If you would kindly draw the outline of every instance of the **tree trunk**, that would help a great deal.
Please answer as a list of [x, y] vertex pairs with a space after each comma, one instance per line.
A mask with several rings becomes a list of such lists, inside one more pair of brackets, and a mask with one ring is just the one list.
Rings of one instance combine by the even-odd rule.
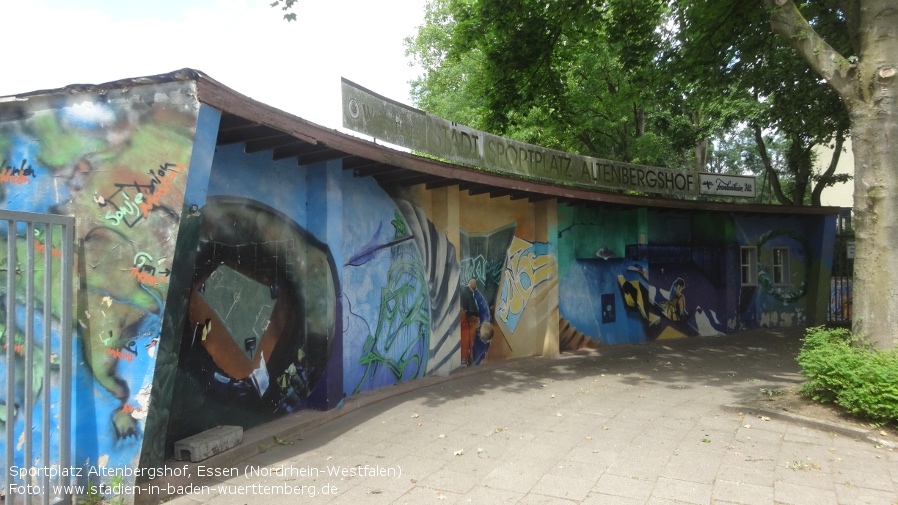
[[821, 175], [812, 192], [811, 201], [811, 206], [821, 206], [822, 191], [827, 187], [832, 185], [830, 178], [835, 174], [844, 144], [844, 131], [840, 128], [836, 134], [834, 147], [829, 166], [825, 172]]
[[755, 141], [758, 148], [761, 159], [765, 168], [765, 172], [770, 183], [771, 191], [781, 205], [792, 205], [792, 201], [784, 194], [779, 180], [778, 175], [773, 166], [767, 151], [765, 142], [764, 142], [761, 129], [759, 125], [753, 125], [754, 135]]
[[855, 184], [854, 195], [856, 234], [856, 248], [854, 281], [853, 328], [857, 333], [867, 336], [881, 348], [898, 347], [898, 269], [894, 266], [898, 255], [898, 89], [898, 32], [898, 11], [893, 0], [860, 1], [861, 51], [858, 58], [856, 86], [846, 100], [851, 120], [852, 143], [855, 156]]
[[812, 145], [805, 146], [799, 135], [793, 135], [789, 147], [789, 155], [787, 159], [790, 171], [793, 175], [794, 179], [794, 183], [791, 192], [791, 200], [793, 205], [802, 206], [805, 204], [805, 196], [808, 190], [808, 185], [812, 171]]
[[771, 24], [773, 31], [785, 38], [820, 76], [843, 98], [851, 120], [851, 135], [854, 152], [854, 210], [855, 236], [853, 330], [881, 348], [898, 347], [898, 269], [893, 266], [898, 253], [898, 140], [898, 13], [894, 0], [857, 0], [850, 16], [857, 15], [857, 22], [850, 23], [859, 33], [851, 34], [860, 42], [856, 63], [835, 51], [808, 23], [791, 0], [764, 0], [771, 9]]
[[633, 106], [634, 110], [634, 120], [636, 133], [635, 136], [638, 137], [642, 137], [645, 133], [645, 126], [646, 120], [645, 111], [642, 106], [634, 102]]
[[898, 255], [898, 88], [898, 11], [893, 0], [856, 0], [852, 5], [850, 29], [854, 29], [850, 36], [860, 44], [856, 63], [838, 53], [807, 23], [791, 0], [763, 0], [771, 10], [771, 22], [774, 32], [784, 37], [828, 84], [839, 93], [849, 112], [855, 161], [854, 218], [856, 237], [853, 314], [853, 330], [881, 348], [898, 347], [898, 269], [893, 266]]
[[709, 140], [705, 138], [696, 145], [695, 152], [695, 171], [698, 173], [706, 172], [707, 168], [707, 156], [709, 144]]
[[[889, 99], [853, 107], [851, 112], [853, 149], [855, 158], [854, 220], [856, 235], [854, 274], [853, 327], [855, 332], [866, 335], [881, 348], [898, 347], [898, 268], [894, 268], [898, 255], [898, 158], [898, 105], [892, 88], [883, 94], [893, 94]], [[883, 118], [884, 108], [892, 110]]]

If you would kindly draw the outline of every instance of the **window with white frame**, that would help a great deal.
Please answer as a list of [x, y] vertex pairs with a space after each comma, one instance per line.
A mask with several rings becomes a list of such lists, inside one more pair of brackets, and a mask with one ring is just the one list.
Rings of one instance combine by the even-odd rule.
[[783, 247], [773, 248], [773, 280], [774, 284], [787, 284], [789, 277], [789, 248]]
[[757, 247], [741, 247], [741, 284], [745, 286], [757, 285]]

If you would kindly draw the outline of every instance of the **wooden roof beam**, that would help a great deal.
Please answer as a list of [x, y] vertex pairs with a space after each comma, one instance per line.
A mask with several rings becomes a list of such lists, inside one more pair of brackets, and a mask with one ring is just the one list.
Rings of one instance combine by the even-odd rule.
[[519, 193], [519, 191], [515, 189], [504, 188], [498, 190], [490, 191], [489, 194], [490, 198], [496, 198], [508, 196]]
[[383, 175], [395, 172], [401, 172], [406, 170], [392, 165], [379, 163], [369, 166], [354, 169], [354, 175], [357, 177], [363, 177], [379, 175]]
[[387, 176], [389, 180], [385, 180], [381, 177], [375, 176], [375, 179], [382, 183], [397, 184], [403, 186], [413, 186], [430, 182], [438, 179], [440, 177], [434, 175], [417, 173], [415, 172], [410, 172], [405, 178], [391, 178]]
[[449, 178], [441, 178], [437, 180], [426, 184], [426, 189], [430, 190], [435, 189], [457, 185], [461, 182], [457, 180]]
[[219, 130], [217, 141], [217, 145], [224, 145], [247, 141], [246, 142], [283, 136], [281, 131], [267, 126], [257, 125], [248, 127], [229, 130]]
[[[558, 198], [554, 195], [534, 193], [528, 194], [523, 194], [518, 197], [513, 196], [512, 199], [527, 198], [531, 202], [536, 202], [548, 200], [555, 198]], [[559, 203], [563, 200], [559, 198]]]
[[348, 153], [334, 149], [326, 148], [310, 153], [297, 156], [297, 161], [299, 165], [309, 165], [311, 164], [325, 162], [337, 159], [341, 159], [350, 156]]
[[283, 134], [263, 139], [253, 140], [247, 141], [244, 148], [244, 152], [248, 154], [274, 149], [280, 147], [292, 145], [299, 142], [292, 136], [287, 134]]

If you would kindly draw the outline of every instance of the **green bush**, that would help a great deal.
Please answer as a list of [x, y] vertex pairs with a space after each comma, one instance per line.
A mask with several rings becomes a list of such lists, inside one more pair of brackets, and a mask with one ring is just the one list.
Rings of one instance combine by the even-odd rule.
[[797, 359], [803, 374], [808, 380], [802, 387], [803, 393], [820, 402], [838, 404], [854, 414], [879, 422], [898, 424], [898, 349], [884, 350], [873, 349], [846, 329], [838, 328], [815, 327], [808, 329]]

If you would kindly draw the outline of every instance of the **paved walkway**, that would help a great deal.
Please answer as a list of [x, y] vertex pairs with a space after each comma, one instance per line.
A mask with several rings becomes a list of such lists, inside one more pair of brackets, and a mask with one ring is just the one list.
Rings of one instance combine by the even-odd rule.
[[[778, 388], [801, 382], [795, 359], [802, 330], [751, 331], [728, 337], [687, 339], [642, 346], [619, 346], [550, 358], [522, 359], [465, 370], [446, 381], [431, 378], [426, 387], [398, 386], [352, 399], [367, 405], [292, 419], [247, 432], [242, 451], [222, 454], [202, 464], [233, 469], [234, 477], [197, 479], [198, 465], [190, 466], [191, 479], [158, 479], [151, 483], [160, 487], [192, 485], [194, 493], [172, 499], [178, 505], [286, 504], [285, 486], [295, 495], [288, 502], [339, 504], [386, 503], [653, 504], [898, 504], [898, 450], [836, 428], [816, 429], [802, 423], [733, 406], [762, 388]], [[249, 468], [259, 469], [268, 476], [247, 475]]]

